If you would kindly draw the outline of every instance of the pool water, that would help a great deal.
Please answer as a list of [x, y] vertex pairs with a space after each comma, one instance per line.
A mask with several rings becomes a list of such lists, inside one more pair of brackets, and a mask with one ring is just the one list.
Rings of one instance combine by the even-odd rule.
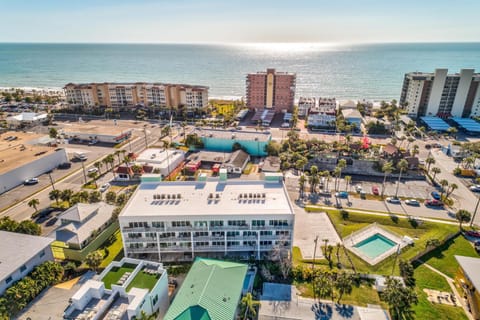
[[356, 248], [371, 259], [375, 258], [389, 250], [398, 244], [380, 234], [377, 233], [366, 239], [358, 243], [354, 247]]
[[253, 274], [249, 273], [247, 273], [244, 280], [243, 287], [243, 291], [245, 291], [245, 292], [249, 290], [249, 289], [251, 278]]

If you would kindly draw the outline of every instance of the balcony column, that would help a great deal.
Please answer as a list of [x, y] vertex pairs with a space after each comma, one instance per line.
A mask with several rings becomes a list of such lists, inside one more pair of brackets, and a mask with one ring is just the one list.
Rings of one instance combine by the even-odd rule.
[[194, 232], [190, 232], [191, 234], [191, 247], [192, 257], [192, 261], [195, 257], [194, 248], [193, 233]]
[[260, 260], [260, 231], [257, 231], [257, 260]]
[[227, 231], [224, 231], [224, 254], [227, 255]]

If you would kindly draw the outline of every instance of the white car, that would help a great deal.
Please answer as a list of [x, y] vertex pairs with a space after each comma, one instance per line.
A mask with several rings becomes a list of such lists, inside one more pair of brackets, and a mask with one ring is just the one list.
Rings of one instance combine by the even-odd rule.
[[361, 193], [359, 192], [363, 191], [363, 189], [361, 185], [356, 185], [355, 188], [356, 192]]
[[105, 192], [110, 186], [110, 184], [108, 183], [106, 183], [102, 185], [99, 189], [100, 192]]
[[89, 169], [88, 168], [88, 173], [97, 173], [98, 172], [98, 168], [94, 167]]
[[416, 199], [407, 199], [406, 201], [405, 199], [405, 204], [413, 206], [420, 206], [419, 200], [418, 202]]
[[468, 188], [473, 192], [480, 192], [480, 185], [473, 185]]
[[387, 196], [386, 201], [393, 204], [400, 204], [401, 202], [399, 198], [392, 197], [388, 197]]

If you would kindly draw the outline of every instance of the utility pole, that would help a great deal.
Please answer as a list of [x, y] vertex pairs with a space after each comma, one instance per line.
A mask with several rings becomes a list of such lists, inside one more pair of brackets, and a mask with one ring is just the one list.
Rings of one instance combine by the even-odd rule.
[[312, 284], [313, 288], [314, 302], [316, 298], [315, 285], [315, 271], [314, 273], [315, 261], [316, 254], [318, 239], [318, 235], [317, 235], [314, 241], [315, 245], [314, 247], [314, 251], [312, 263]]
[[477, 201], [474, 211], [473, 215], [470, 222], [470, 227], [472, 227], [474, 222], [480, 202], [480, 197], [477, 197], [478, 200]]
[[48, 172], [48, 174], [51, 184], [53, 190], [55, 190], [54, 182], [52, 176], [51, 177], [51, 172]]
[[82, 169], [83, 169], [84, 183], [85, 185], [87, 182], [87, 178], [84, 165], [84, 161], [82, 160], [81, 159]]
[[144, 128], [143, 133], [144, 131], [145, 144], [145, 148], [148, 148], [148, 143], [146, 129], [145, 124]]

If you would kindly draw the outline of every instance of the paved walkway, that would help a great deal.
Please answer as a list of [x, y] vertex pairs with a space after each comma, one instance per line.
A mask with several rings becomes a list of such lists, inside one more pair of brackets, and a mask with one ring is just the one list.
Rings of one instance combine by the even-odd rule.
[[440, 275], [445, 278], [445, 279], [451, 288], [452, 291], [455, 296], [456, 300], [460, 303], [461, 307], [463, 308], [466, 315], [469, 319], [474, 320], [473, 316], [471, 314], [468, 310], [466, 303], [463, 298], [459, 293], [454, 283], [454, 279], [451, 278], [445, 274], [430, 265], [419, 259], [417, 260], [423, 264], [421, 265], [423, 265], [432, 271]]

